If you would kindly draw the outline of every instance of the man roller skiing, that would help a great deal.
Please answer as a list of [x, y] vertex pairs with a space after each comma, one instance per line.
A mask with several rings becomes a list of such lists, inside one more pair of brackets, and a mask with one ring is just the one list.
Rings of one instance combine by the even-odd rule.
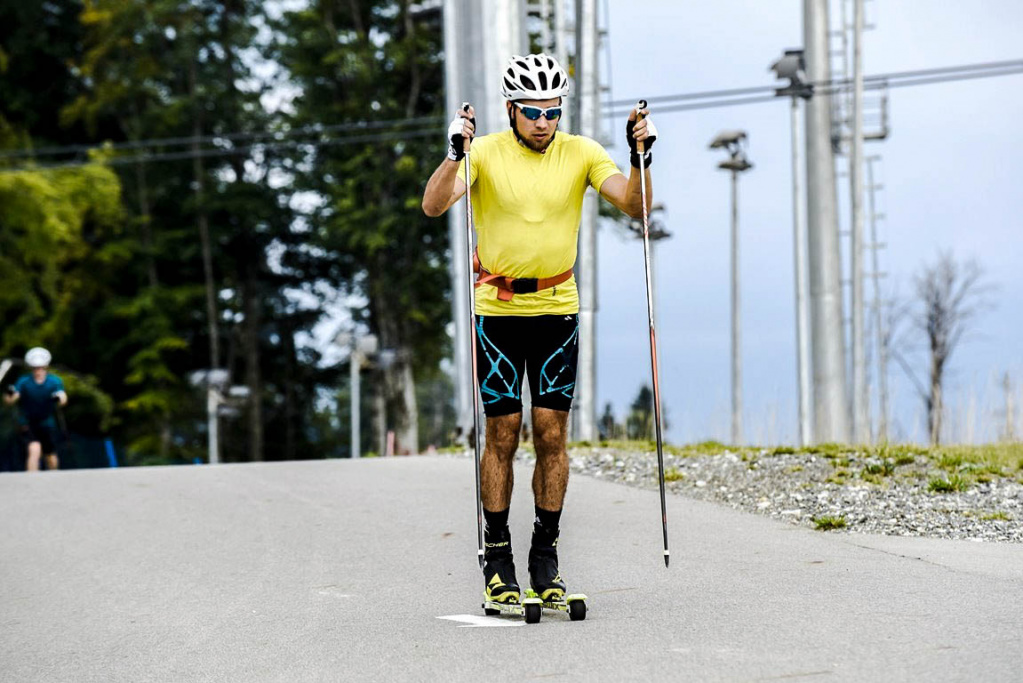
[[[584, 193], [591, 186], [628, 216], [639, 217], [643, 211], [637, 142], [643, 141], [645, 168], [649, 168], [656, 131], [645, 110], [631, 112], [626, 126], [633, 167], [626, 179], [600, 144], [588, 138], [557, 131], [569, 85], [567, 75], [555, 59], [543, 53], [512, 57], [503, 73], [501, 89], [510, 129], [473, 140], [475, 128], [474, 110], [459, 111], [448, 129], [449, 154], [429, 179], [423, 198], [423, 211], [430, 216], [440, 216], [464, 195], [469, 181], [477, 232], [478, 277], [475, 291], [477, 378], [486, 419], [486, 445], [480, 461], [481, 494], [485, 524], [484, 576], [486, 601], [511, 603], [521, 600], [508, 525], [513, 479], [513, 464], [522, 422], [521, 388], [524, 375], [529, 378], [536, 463], [532, 478], [535, 518], [528, 560], [530, 586], [545, 602], [564, 598], [566, 587], [559, 570], [557, 549], [561, 514], [568, 482], [567, 425], [576, 379], [579, 298], [573, 273]], [[472, 140], [468, 182], [461, 164], [465, 139]], [[647, 204], [652, 203], [650, 175], [646, 170]]]
[[56, 429], [54, 418], [56, 407], [66, 405], [68, 400], [62, 379], [48, 371], [52, 355], [44, 348], [36, 347], [29, 350], [25, 357], [25, 363], [30, 369], [30, 373], [22, 376], [13, 384], [5, 388], [5, 403], [11, 405], [18, 403], [20, 408], [19, 426], [23, 442], [26, 448], [26, 471], [39, 471], [41, 460], [44, 456], [47, 470], [58, 470], [59, 466], [55, 437]]

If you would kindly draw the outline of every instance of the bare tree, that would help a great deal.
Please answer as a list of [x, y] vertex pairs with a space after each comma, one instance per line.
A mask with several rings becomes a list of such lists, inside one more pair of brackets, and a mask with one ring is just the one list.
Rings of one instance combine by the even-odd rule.
[[918, 383], [926, 405], [928, 429], [932, 445], [940, 442], [943, 408], [943, 384], [949, 360], [978, 314], [988, 306], [987, 295], [990, 288], [983, 282], [983, 270], [975, 260], [957, 261], [950, 252], [940, 252], [934, 264], [925, 264], [915, 278], [916, 297], [920, 307], [913, 317], [914, 325], [926, 335], [929, 351], [929, 387], [925, 393]]

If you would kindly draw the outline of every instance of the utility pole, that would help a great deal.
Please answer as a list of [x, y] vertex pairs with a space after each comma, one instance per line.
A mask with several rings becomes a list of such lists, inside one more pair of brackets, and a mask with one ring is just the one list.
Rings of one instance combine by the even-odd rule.
[[878, 392], [879, 400], [879, 415], [877, 440], [881, 443], [888, 442], [888, 386], [887, 382], [888, 346], [887, 331], [884, 326], [883, 302], [879, 280], [885, 275], [880, 271], [878, 251], [886, 245], [878, 241], [877, 220], [882, 216], [877, 212], [875, 192], [882, 187], [874, 181], [874, 163], [881, 157], [875, 156], [867, 156], [866, 161], [868, 208], [870, 219], [872, 263], [872, 276], [874, 292], [873, 312], [877, 353]]
[[[580, 306], [579, 319], [579, 352], [574, 415], [577, 440], [594, 442], [598, 437], [596, 401], [596, 323], [598, 304], [596, 275], [597, 245], [598, 198], [591, 189], [584, 196], [579, 237], [577, 265]], [[576, 0], [576, 96], [579, 101], [579, 134], [594, 139], [598, 137], [599, 110], [598, 31], [596, 0]]]
[[741, 337], [740, 277], [739, 256], [738, 207], [738, 174], [748, 170], [753, 166], [747, 158], [742, 146], [747, 137], [745, 131], [731, 130], [719, 133], [710, 145], [710, 149], [725, 148], [729, 153], [731, 158], [719, 163], [718, 167], [731, 172], [731, 338], [732, 345], [731, 362], [732, 392], [731, 439], [733, 446], [741, 445], [743, 440], [742, 431], [742, 382]]
[[781, 58], [771, 66], [778, 78], [789, 78], [789, 85], [776, 91], [776, 95], [791, 97], [791, 127], [792, 149], [791, 155], [793, 194], [793, 234], [797, 360], [798, 411], [800, 446], [806, 446], [812, 443], [809, 356], [809, 313], [807, 308], [806, 257], [806, 236], [803, 199], [801, 191], [802, 183], [802, 170], [800, 160], [800, 99], [810, 99], [813, 95], [813, 85], [806, 82], [805, 64], [803, 50], [786, 50]]
[[[448, 116], [452, 116], [462, 102], [469, 101], [476, 109], [477, 135], [498, 132], [508, 125], [500, 94], [500, 74], [508, 59], [514, 54], [523, 54], [526, 43], [523, 27], [525, 12], [523, 0], [443, 0], [446, 106]], [[475, 379], [471, 377], [470, 345], [472, 338], [471, 322], [467, 316], [472, 281], [468, 266], [468, 256], [471, 245], [467, 244], [464, 211], [448, 211], [449, 233], [451, 248], [452, 313], [454, 324], [454, 377], [456, 397], [457, 422], [464, 435], [468, 435], [473, 426], [473, 395]]]
[[[831, 143], [830, 97], [817, 97], [808, 101], [806, 107], [808, 263], [810, 285], [812, 357], [815, 417], [814, 439], [820, 441], [846, 442], [849, 438], [842, 314], [841, 270], [838, 239], [835, 177]], [[810, 83], [830, 80], [827, 0], [803, 0], [806, 74]]]
[[863, 0], [853, 0], [854, 4], [852, 126], [850, 149], [850, 199], [852, 211], [851, 240], [852, 320], [851, 342], [852, 346], [853, 390], [852, 398], [853, 412], [853, 438], [856, 443], [866, 443], [870, 440], [869, 427], [869, 415], [865, 359], [863, 274], [863, 238], [864, 226], [862, 206], [863, 192], [863, 83], [862, 63]]

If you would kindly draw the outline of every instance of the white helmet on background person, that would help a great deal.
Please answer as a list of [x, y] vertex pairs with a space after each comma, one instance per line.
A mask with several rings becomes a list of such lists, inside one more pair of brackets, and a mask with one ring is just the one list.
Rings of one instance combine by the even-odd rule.
[[503, 74], [501, 90], [502, 96], [507, 100], [545, 100], [566, 96], [569, 91], [569, 81], [566, 73], [557, 60], [543, 53], [524, 56], [512, 56]]
[[50, 352], [41, 347], [33, 347], [25, 354], [25, 364], [32, 368], [48, 367], [52, 359]]

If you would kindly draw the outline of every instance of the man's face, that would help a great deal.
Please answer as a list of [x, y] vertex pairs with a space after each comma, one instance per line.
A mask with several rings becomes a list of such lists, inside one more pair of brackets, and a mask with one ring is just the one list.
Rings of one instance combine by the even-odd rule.
[[[515, 102], [507, 102], [507, 106], [512, 117], [512, 122], [520, 137], [530, 149], [542, 153], [550, 144], [557, 129], [560, 116], [550, 121], [545, 114], [534, 120], [530, 120]], [[548, 109], [554, 107], [561, 107], [561, 98], [555, 98], [544, 100], [520, 100], [517, 104], [528, 108]]]
[[32, 370], [32, 374], [34, 379], [37, 383], [41, 383], [46, 379], [47, 373], [47, 367], [33, 367]]

